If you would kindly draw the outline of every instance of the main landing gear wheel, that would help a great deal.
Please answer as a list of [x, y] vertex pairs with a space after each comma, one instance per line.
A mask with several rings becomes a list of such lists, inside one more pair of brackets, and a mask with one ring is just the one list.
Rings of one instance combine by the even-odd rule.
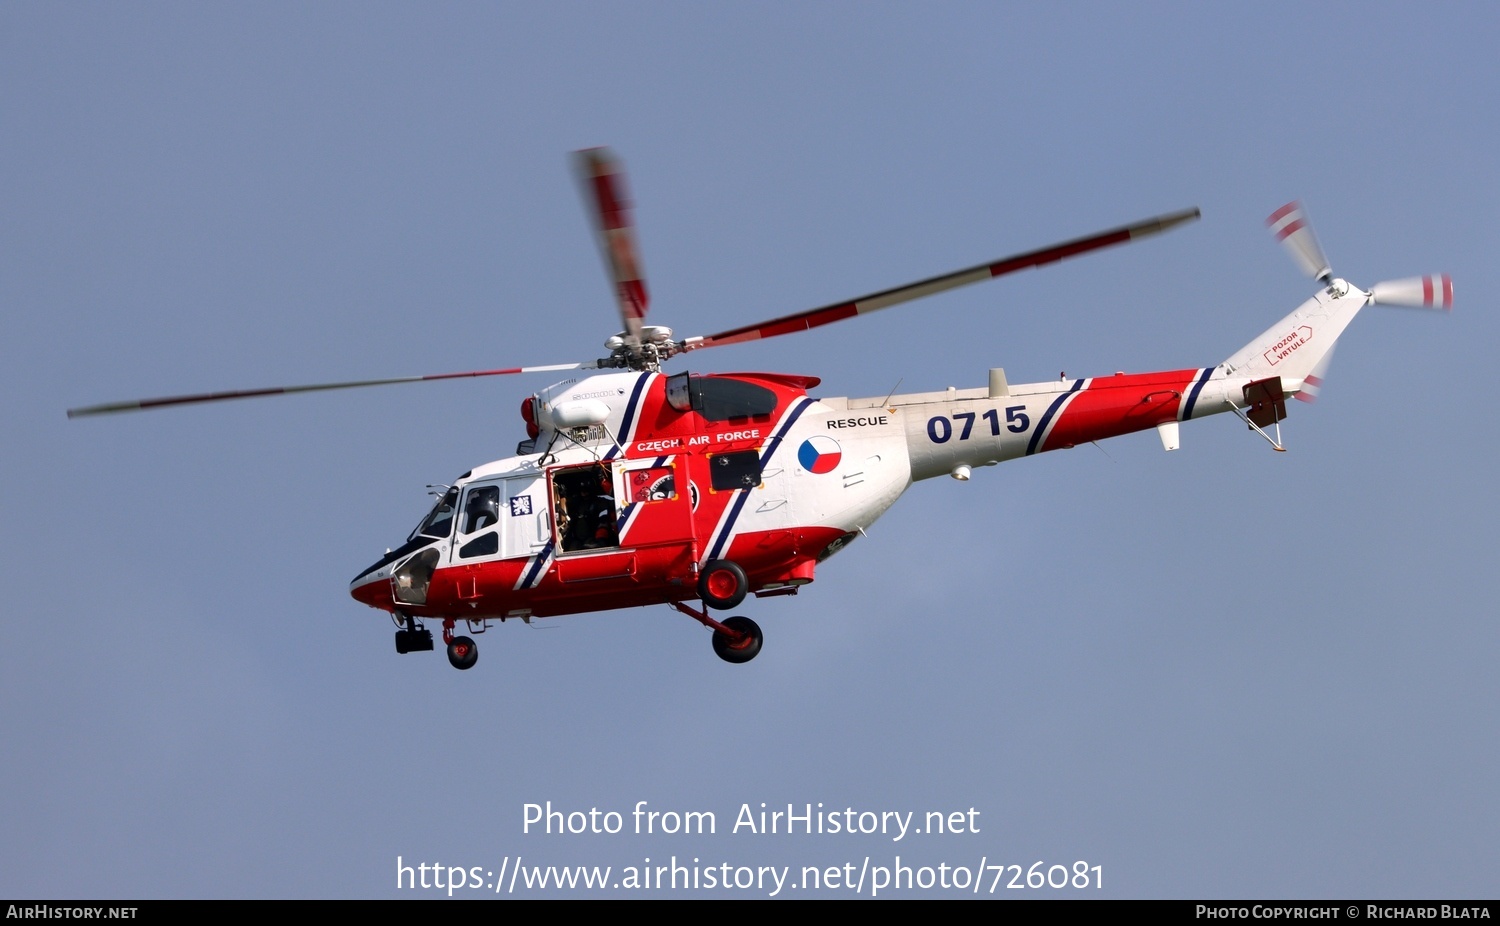
[[466, 670], [472, 667], [477, 661], [477, 645], [469, 636], [456, 636], [447, 646], [448, 659], [453, 667], [460, 670]]
[[762, 631], [754, 621], [742, 616], [732, 616], [721, 622], [725, 627], [737, 634], [737, 638], [719, 631], [714, 632], [712, 638], [713, 649], [721, 659], [734, 664], [742, 664], [750, 661], [759, 653], [763, 640]]
[[698, 589], [700, 599], [708, 606], [718, 610], [728, 610], [737, 607], [745, 598], [748, 591], [748, 580], [742, 568], [733, 562], [726, 560], [712, 560], [705, 564], [699, 576]]

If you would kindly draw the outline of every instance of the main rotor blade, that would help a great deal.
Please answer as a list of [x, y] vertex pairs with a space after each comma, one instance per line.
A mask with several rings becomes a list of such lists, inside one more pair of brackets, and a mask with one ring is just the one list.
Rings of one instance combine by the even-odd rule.
[[575, 152], [575, 164], [586, 202], [592, 207], [591, 215], [610, 278], [615, 290], [618, 307], [626, 336], [637, 345], [648, 306], [648, 299], [639, 260], [633, 223], [625, 187], [623, 170], [617, 158], [606, 148], [593, 148]]
[[1152, 218], [1118, 228], [871, 294], [860, 298], [733, 329], [687, 342], [689, 349], [735, 343], [801, 331], [1021, 270], [1042, 265], [1161, 232], [1200, 217], [1199, 209], [1193, 208]]
[[527, 373], [571, 370], [592, 367], [592, 364], [575, 363], [568, 364], [499, 369], [380, 379], [217, 392], [112, 403], [70, 409], [66, 412], [69, 419], [73, 418], [199, 403], [297, 393], [356, 388], [381, 385]]

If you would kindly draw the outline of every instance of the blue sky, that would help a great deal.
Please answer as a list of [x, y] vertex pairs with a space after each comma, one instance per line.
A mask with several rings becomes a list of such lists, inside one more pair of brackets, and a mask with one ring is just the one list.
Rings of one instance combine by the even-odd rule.
[[[1494, 428], [1489, 428], [1497, 226], [1495, 13], [1485, 4], [1040, 5], [805, 4], [9, 5], [0, 10], [0, 293], [5, 404], [0, 499], [11, 620], [0, 656], [0, 895], [55, 897], [396, 897], [396, 859], [491, 870], [508, 863], [629, 867], [674, 856], [749, 866], [1021, 863], [1099, 864], [1108, 897], [1493, 897], [1497, 855]], [[628, 167], [654, 320], [692, 336], [790, 312], [1194, 204], [1204, 220], [1166, 236], [791, 338], [692, 355], [691, 369], [815, 373], [829, 396], [980, 386], [993, 365], [1015, 382], [1216, 364], [1313, 291], [1261, 224], [1284, 201], [1304, 199], [1336, 272], [1359, 284], [1445, 270], [1457, 281], [1453, 315], [1370, 309], [1346, 335], [1319, 405], [1293, 408], [1282, 455], [1223, 417], [1184, 427], [1182, 451], [1166, 455], [1150, 433], [917, 486], [799, 596], [747, 604], [767, 643], [749, 666], [721, 664], [700, 627], [663, 607], [495, 627], [473, 672], [454, 673], [440, 654], [396, 656], [387, 620], [348, 598], [347, 580], [408, 533], [429, 505], [423, 487], [508, 454], [523, 429], [515, 407], [546, 379], [441, 383], [67, 422], [66, 407], [149, 395], [591, 359], [615, 328], [612, 302], [565, 156], [599, 143], [614, 146]], [[729, 833], [738, 808], [759, 803], [915, 813], [977, 809], [979, 832], [910, 838]], [[695, 837], [523, 833], [525, 803], [570, 809], [714, 811], [719, 832]]]

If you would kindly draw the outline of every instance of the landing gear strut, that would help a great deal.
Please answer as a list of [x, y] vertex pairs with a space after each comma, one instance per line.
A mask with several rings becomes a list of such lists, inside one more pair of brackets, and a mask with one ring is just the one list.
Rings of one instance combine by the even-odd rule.
[[[415, 616], [399, 611], [392, 612], [392, 617], [399, 628], [395, 634], [395, 646], [399, 654], [434, 650], [433, 634]], [[450, 664], [461, 670], [470, 669], [477, 661], [477, 645], [471, 637], [462, 635], [454, 636], [455, 618], [443, 618], [443, 635]], [[481, 632], [485, 627], [469, 621], [470, 632]]]
[[681, 602], [669, 602], [672, 607], [698, 621], [714, 631], [712, 641], [714, 651], [721, 659], [734, 664], [742, 664], [750, 661], [760, 652], [764, 636], [757, 624], [745, 616], [731, 616], [721, 623], [708, 616], [707, 610], [696, 610]]

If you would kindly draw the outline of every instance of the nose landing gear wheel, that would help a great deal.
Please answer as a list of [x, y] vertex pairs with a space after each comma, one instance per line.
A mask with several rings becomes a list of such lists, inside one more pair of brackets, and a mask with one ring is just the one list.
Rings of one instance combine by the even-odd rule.
[[742, 616], [732, 616], [721, 622], [724, 626], [738, 634], [737, 638], [716, 630], [712, 637], [712, 645], [715, 652], [721, 659], [734, 664], [742, 664], [748, 662], [758, 654], [761, 648], [763, 639], [762, 631], [754, 621]]
[[453, 667], [460, 670], [466, 670], [472, 667], [477, 661], [477, 645], [469, 636], [456, 636], [447, 646], [448, 659]]
[[734, 562], [726, 560], [712, 560], [705, 564], [699, 577], [698, 588], [700, 599], [709, 606], [718, 610], [730, 610], [742, 603], [748, 591], [748, 580], [742, 568]]

